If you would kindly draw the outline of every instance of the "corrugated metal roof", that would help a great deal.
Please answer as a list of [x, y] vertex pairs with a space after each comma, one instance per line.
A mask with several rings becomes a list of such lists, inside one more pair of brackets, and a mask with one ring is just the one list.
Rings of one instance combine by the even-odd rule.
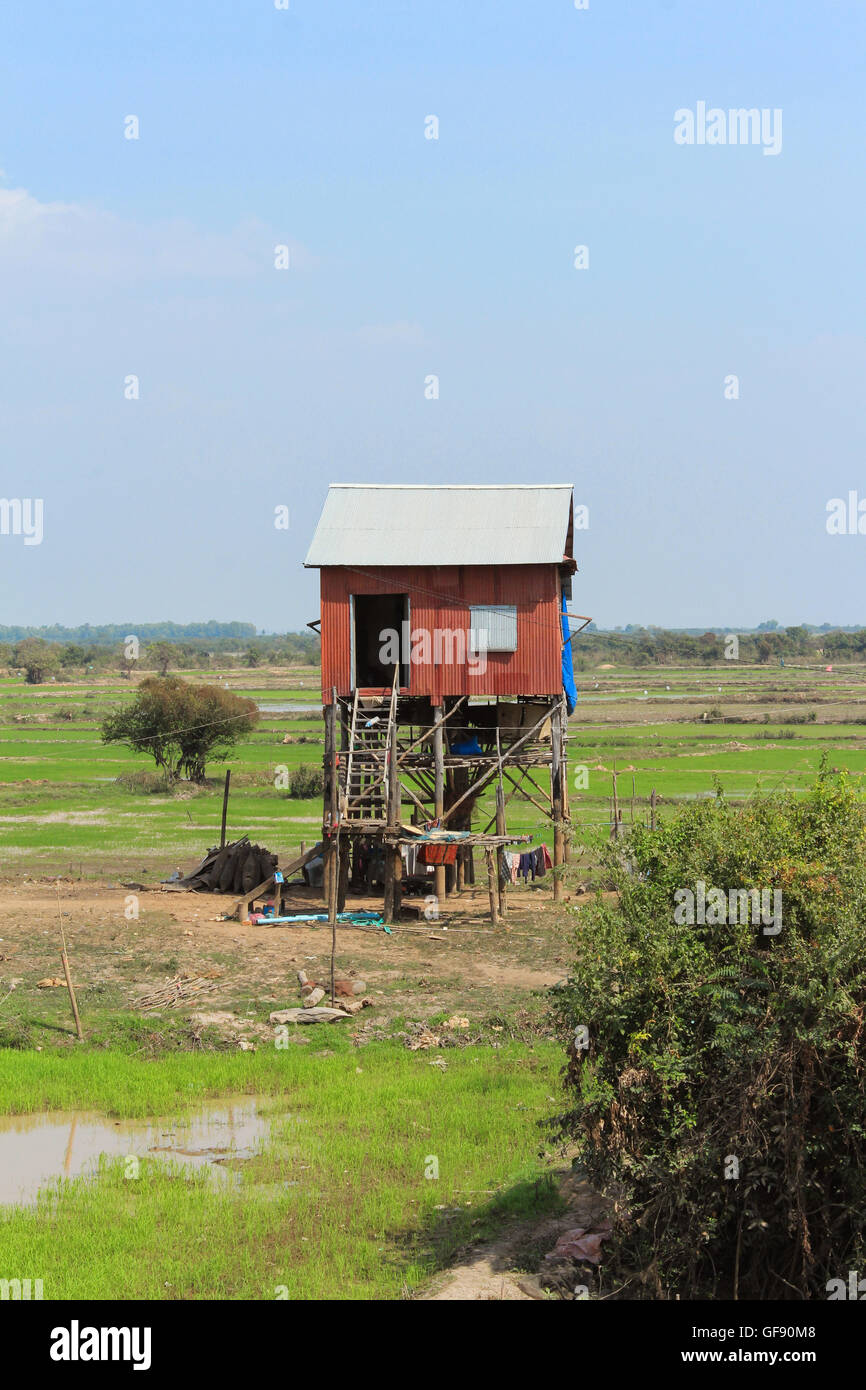
[[331, 484], [305, 563], [307, 567], [363, 565], [462, 565], [559, 563], [565, 555], [573, 485], [379, 485]]

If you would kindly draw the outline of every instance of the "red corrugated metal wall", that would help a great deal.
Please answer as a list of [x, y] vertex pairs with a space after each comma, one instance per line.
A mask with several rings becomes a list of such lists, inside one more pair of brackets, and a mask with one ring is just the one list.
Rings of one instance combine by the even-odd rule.
[[342, 695], [348, 695], [352, 689], [351, 594], [409, 593], [411, 630], [469, 630], [471, 604], [517, 605], [517, 652], [487, 654], [486, 671], [474, 674], [467, 664], [443, 663], [411, 664], [409, 692], [439, 701], [445, 695], [553, 695], [561, 690], [561, 641], [559, 575], [555, 565], [518, 565], [457, 567], [367, 568], [363, 573], [347, 568], [326, 568], [321, 571], [322, 698], [328, 703], [332, 686]]

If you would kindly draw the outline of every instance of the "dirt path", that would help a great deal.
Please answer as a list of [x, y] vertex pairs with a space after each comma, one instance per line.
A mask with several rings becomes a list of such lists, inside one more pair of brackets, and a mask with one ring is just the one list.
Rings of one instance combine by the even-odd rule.
[[569, 1282], [568, 1271], [560, 1264], [553, 1264], [545, 1259], [562, 1234], [577, 1227], [590, 1229], [604, 1218], [603, 1205], [592, 1191], [569, 1172], [560, 1175], [560, 1193], [567, 1203], [567, 1210], [560, 1215], [535, 1222], [527, 1221], [512, 1224], [496, 1239], [477, 1246], [458, 1264], [436, 1279], [420, 1297], [426, 1301], [530, 1301], [549, 1298], [549, 1289], [561, 1288]]

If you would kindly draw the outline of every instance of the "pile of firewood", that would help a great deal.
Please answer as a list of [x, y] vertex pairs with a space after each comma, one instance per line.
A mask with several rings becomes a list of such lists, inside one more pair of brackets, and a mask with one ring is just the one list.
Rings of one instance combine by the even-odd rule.
[[149, 1012], [166, 1008], [176, 1008], [203, 994], [209, 993], [217, 988], [216, 981], [222, 977], [222, 971], [212, 970], [200, 975], [195, 975], [183, 971], [166, 984], [155, 990], [138, 997], [135, 1001], [136, 1007], [142, 1012]]
[[179, 889], [194, 891], [215, 892], [237, 895], [248, 893], [269, 878], [277, 868], [278, 857], [263, 847], [250, 844], [248, 837], [244, 837], [221, 848], [217, 847], [210, 849], [197, 867], [192, 873], [168, 886]]

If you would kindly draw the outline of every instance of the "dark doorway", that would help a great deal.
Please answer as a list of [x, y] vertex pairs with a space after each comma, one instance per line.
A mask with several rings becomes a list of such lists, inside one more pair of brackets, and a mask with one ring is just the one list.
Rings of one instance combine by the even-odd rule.
[[399, 656], [401, 662], [399, 683], [402, 688], [409, 688], [408, 643], [408, 595], [404, 594], [353, 595], [354, 628], [355, 688], [390, 689], [393, 683], [394, 667], [393, 655]]

